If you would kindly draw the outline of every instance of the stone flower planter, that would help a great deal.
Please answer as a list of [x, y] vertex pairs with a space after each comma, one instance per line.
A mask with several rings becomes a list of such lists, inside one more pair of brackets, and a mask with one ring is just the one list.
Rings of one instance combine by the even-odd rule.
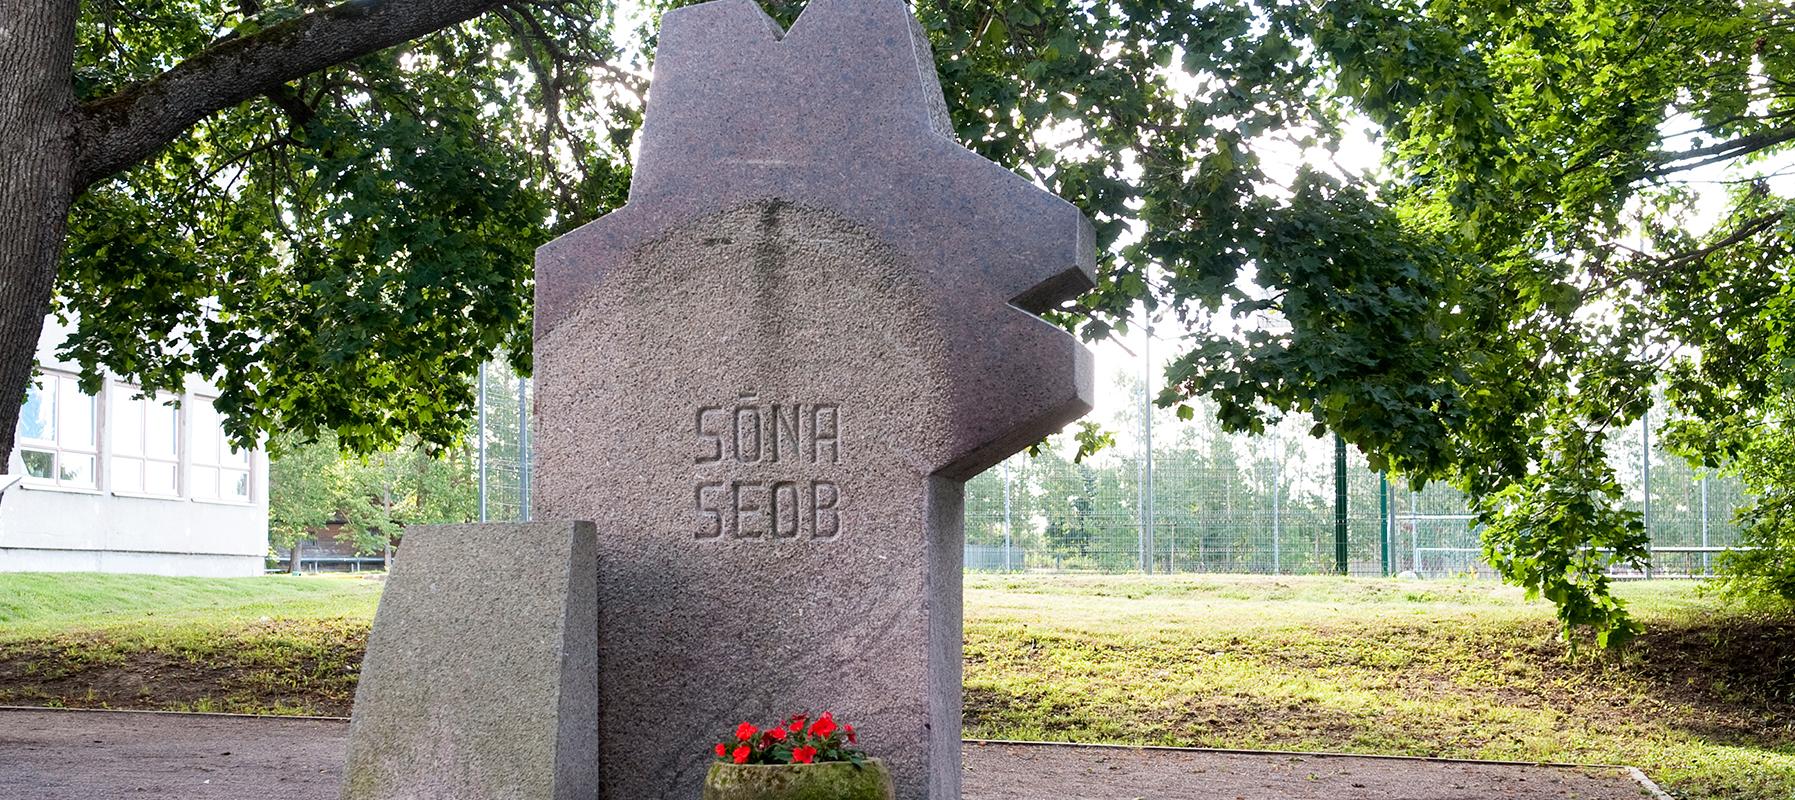
[[714, 763], [706, 777], [702, 800], [895, 800], [895, 791], [892, 777], [883, 762], [878, 759], [867, 759], [858, 766], [849, 762], [829, 762], [809, 764], [744, 765]]

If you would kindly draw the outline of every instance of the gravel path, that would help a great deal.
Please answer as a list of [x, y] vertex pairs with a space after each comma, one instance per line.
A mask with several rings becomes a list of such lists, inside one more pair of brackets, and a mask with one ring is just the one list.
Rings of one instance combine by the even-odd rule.
[[[1358, 758], [1066, 746], [969, 743], [965, 749], [965, 800], [1501, 800], [1638, 800], [1648, 795], [1621, 771]], [[337, 800], [338, 772], [348, 727], [341, 721], [113, 712], [0, 710], [0, 800]]]

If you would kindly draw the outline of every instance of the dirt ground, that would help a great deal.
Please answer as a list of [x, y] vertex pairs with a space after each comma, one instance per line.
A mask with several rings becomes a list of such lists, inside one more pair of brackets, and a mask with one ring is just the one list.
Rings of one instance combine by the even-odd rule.
[[[1349, 757], [1240, 754], [1199, 751], [1041, 745], [967, 743], [964, 762], [965, 800], [1536, 800], [1638, 800], [1649, 795], [1621, 771], [1549, 767], [1453, 763]], [[349, 728], [343, 721], [144, 713], [0, 709], [0, 800], [338, 800], [339, 770]]]

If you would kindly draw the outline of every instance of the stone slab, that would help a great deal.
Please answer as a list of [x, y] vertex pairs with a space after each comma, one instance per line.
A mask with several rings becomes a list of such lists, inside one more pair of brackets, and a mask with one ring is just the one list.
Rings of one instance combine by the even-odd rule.
[[346, 800], [593, 800], [598, 797], [596, 618], [596, 537], [591, 524], [564, 522], [435, 526], [408, 530], [376, 614], [356, 694], [342, 797]]
[[738, 722], [827, 709], [860, 727], [867, 749], [892, 764], [902, 800], [959, 798], [962, 481], [1089, 410], [1091, 359], [1073, 338], [1034, 315], [1091, 285], [1092, 229], [1075, 208], [953, 142], [927, 43], [903, 0], [813, 0], [790, 31], [780, 31], [752, 0], [720, 0], [670, 11], [663, 19], [649, 105], [628, 205], [540, 249], [537, 270], [535, 511], [543, 518], [595, 520], [600, 534], [600, 647], [605, 796], [630, 800], [686, 800], [697, 795], [714, 741]]

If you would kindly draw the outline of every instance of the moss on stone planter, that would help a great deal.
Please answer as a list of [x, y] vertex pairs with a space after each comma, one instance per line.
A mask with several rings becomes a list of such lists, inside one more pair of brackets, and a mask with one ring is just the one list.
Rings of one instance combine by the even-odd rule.
[[890, 772], [879, 759], [870, 759], [858, 766], [847, 762], [789, 765], [740, 765], [715, 763], [708, 772], [702, 800], [893, 800], [895, 792]]

